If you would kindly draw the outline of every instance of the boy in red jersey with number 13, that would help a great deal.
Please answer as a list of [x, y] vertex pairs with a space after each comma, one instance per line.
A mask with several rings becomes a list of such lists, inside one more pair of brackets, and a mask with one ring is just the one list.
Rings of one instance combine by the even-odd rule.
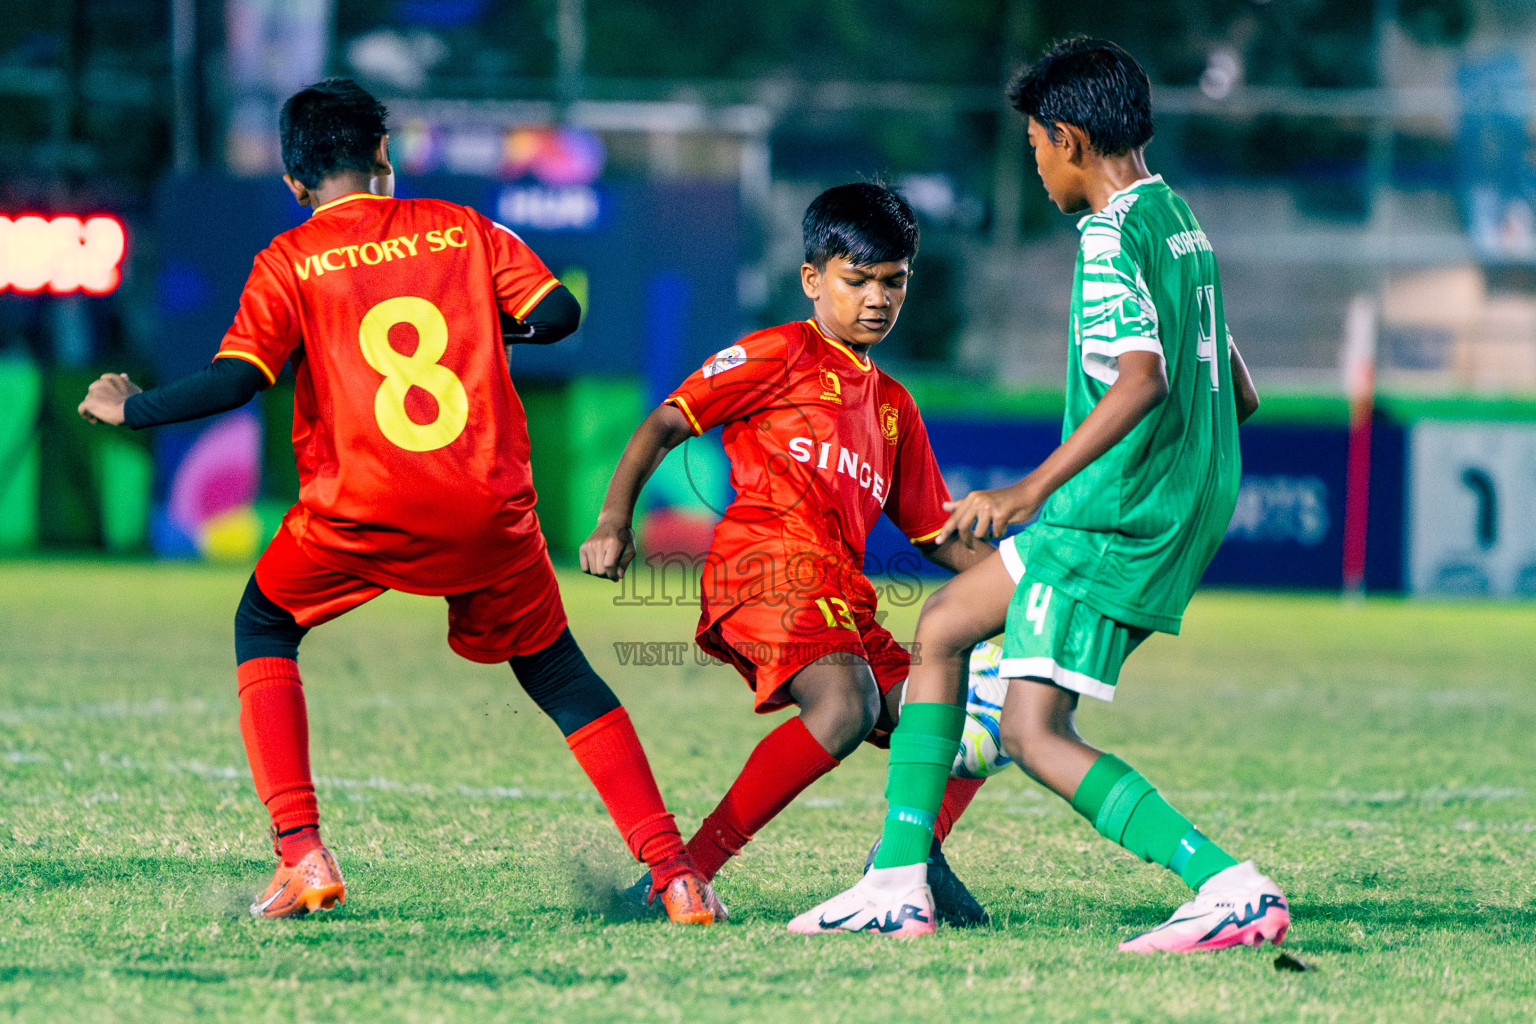
[[650, 866], [662, 904], [677, 923], [711, 923], [705, 884], [687, 855], [625, 710], [588, 663], [571, 635], [537, 518], [524, 411], [511, 381], [503, 341], [551, 342], [576, 329], [578, 304], [517, 235], [468, 208], [432, 199], [394, 200], [384, 107], [350, 80], [328, 80], [294, 94], [282, 108], [281, 129], [286, 184], [312, 215], [257, 256], [234, 323], [209, 368], [167, 387], [143, 393], [120, 374], [95, 381], [79, 412], [89, 420], [139, 428], [209, 415], [243, 405], [291, 361], [296, 379], [293, 437], [301, 486], [298, 502], [259, 561], [236, 613], [236, 637], [241, 729], [257, 790], [271, 817], [281, 863], [253, 915], [285, 918], [332, 907], [347, 895], [336, 861], [320, 840], [318, 807], [308, 759], [307, 711], [296, 658], [300, 641], [309, 630], [393, 589], [447, 598], [450, 646], [469, 661], [508, 662], [530, 696], [559, 726], [635, 856]]
[[[595, 532], [581, 547], [581, 566], [588, 573], [618, 580], [635, 554], [632, 519], [641, 488], [669, 448], [720, 425], [736, 497], [717, 526], [704, 572], [697, 642], [704, 651], [737, 669], [753, 689], [755, 710], [762, 714], [797, 704], [801, 713], [770, 732], [755, 749], [730, 790], [687, 845], [694, 862], [708, 880], [800, 792], [846, 757], [877, 728], [893, 725], [911, 658], [876, 619], [876, 593], [863, 571], [866, 538], [883, 511], [932, 561], [958, 572], [981, 560], [984, 553], [954, 542], [932, 543], [946, 520], [948, 495], [915, 404], [904, 388], [873, 364], [868, 353], [895, 325], [919, 239], [915, 217], [902, 197], [876, 184], [860, 183], [829, 189], [812, 202], [804, 218], [803, 290], [813, 305], [814, 317], [755, 333], [713, 356], [639, 426], [616, 469]], [[936, 854], [929, 870], [943, 872], [955, 897], [956, 917], [979, 923], [984, 913]], [[961, 812], [978, 784], [956, 781], [946, 803], [948, 823]]]

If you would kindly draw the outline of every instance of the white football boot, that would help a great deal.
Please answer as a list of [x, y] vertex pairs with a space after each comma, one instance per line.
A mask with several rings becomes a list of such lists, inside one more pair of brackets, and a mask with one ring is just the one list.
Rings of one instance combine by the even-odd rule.
[[807, 935], [841, 932], [868, 932], [898, 938], [907, 938], [930, 934], [936, 930], [936, 917], [933, 896], [926, 880], [927, 864], [919, 864], [886, 869], [872, 868], [855, 886], [793, 919], [788, 926], [791, 932]]
[[1205, 882], [1194, 898], [1181, 906], [1166, 922], [1151, 930], [1120, 943], [1118, 949], [1125, 952], [1186, 952], [1221, 949], [1239, 945], [1257, 947], [1267, 940], [1278, 946], [1283, 942], [1290, 924], [1289, 908], [1285, 896], [1272, 880], [1258, 873], [1252, 861], [1247, 861], [1222, 871]]

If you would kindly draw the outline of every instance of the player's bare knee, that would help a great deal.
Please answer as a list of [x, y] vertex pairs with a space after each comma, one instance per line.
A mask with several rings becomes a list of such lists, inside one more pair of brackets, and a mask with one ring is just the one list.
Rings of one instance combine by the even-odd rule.
[[860, 740], [874, 728], [880, 717], [883, 705], [883, 699], [878, 686], [871, 675], [867, 675], [860, 683], [858, 694], [860, 701]]
[[1022, 768], [1026, 766], [1028, 759], [1028, 741], [1022, 729], [1006, 728], [1000, 728], [999, 737], [999, 745], [1004, 755]]
[[871, 731], [878, 720], [881, 704], [881, 696], [871, 674], [867, 670], [844, 679], [840, 685], [822, 686], [804, 694], [799, 700], [802, 720], [818, 741], [835, 757], [841, 759], [857, 747]]
[[1038, 777], [1036, 768], [1049, 759], [1050, 751], [1064, 738], [1060, 732], [1061, 722], [1054, 716], [1039, 713], [1031, 714], [1034, 708], [1025, 708], [1022, 713], [1004, 714], [1000, 720], [999, 744], [1003, 752], [1032, 777]]
[[1000, 739], [1000, 746], [1004, 753], [1028, 775], [1037, 782], [1047, 784], [1045, 776], [1049, 769], [1051, 762], [1050, 740], [1041, 734], [1016, 733], [1003, 733]]
[[926, 633], [937, 639], [951, 631], [949, 619], [953, 617], [953, 609], [955, 604], [946, 588], [941, 587], [926, 597], [920, 610], [917, 628], [918, 635]]
[[881, 705], [881, 696], [874, 680], [865, 673], [865, 678], [859, 679], [852, 685], [838, 692], [838, 716], [847, 723], [851, 742], [859, 742], [873, 729], [879, 716]]
[[968, 653], [975, 642], [971, 635], [975, 630], [962, 603], [955, 599], [946, 588], [940, 588], [925, 600], [915, 632], [915, 639], [920, 649], [939, 657], [953, 657]]

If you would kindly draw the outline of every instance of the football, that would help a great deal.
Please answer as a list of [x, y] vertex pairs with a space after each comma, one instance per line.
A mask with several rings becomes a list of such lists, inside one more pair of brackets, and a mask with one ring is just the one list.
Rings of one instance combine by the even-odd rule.
[[952, 777], [968, 779], [985, 778], [1000, 771], [1013, 762], [1001, 751], [999, 718], [1009, 683], [998, 675], [1003, 652], [1001, 646], [984, 641], [973, 649], [970, 660], [966, 718], [960, 743], [951, 772]]

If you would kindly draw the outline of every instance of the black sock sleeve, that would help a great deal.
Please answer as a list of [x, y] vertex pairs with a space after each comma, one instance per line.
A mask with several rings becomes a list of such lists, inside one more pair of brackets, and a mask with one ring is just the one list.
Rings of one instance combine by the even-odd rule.
[[501, 321], [504, 344], [549, 344], [572, 334], [580, 324], [581, 308], [574, 295], [562, 285], [557, 285], [536, 304], [520, 321], [502, 312]]
[[279, 606], [260, 590], [254, 574], [249, 580], [236, 613], [235, 622], [235, 641], [237, 665], [255, 658], [270, 657], [297, 659], [299, 644], [310, 629], [297, 623], [292, 614]]
[[267, 386], [266, 376], [253, 364], [237, 358], [216, 358], [204, 369], [171, 384], [130, 396], [124, 405], [124, 425], [136, 429], [195, 419], [231, 410], [244, 404]]
[[517, 679], [533, 701], [549, 716], [566, 737], [622, 705], [607, 684], [594, 672], [568, 628], [549, 646], [533, 654], [514, 657], [509, 662]]

